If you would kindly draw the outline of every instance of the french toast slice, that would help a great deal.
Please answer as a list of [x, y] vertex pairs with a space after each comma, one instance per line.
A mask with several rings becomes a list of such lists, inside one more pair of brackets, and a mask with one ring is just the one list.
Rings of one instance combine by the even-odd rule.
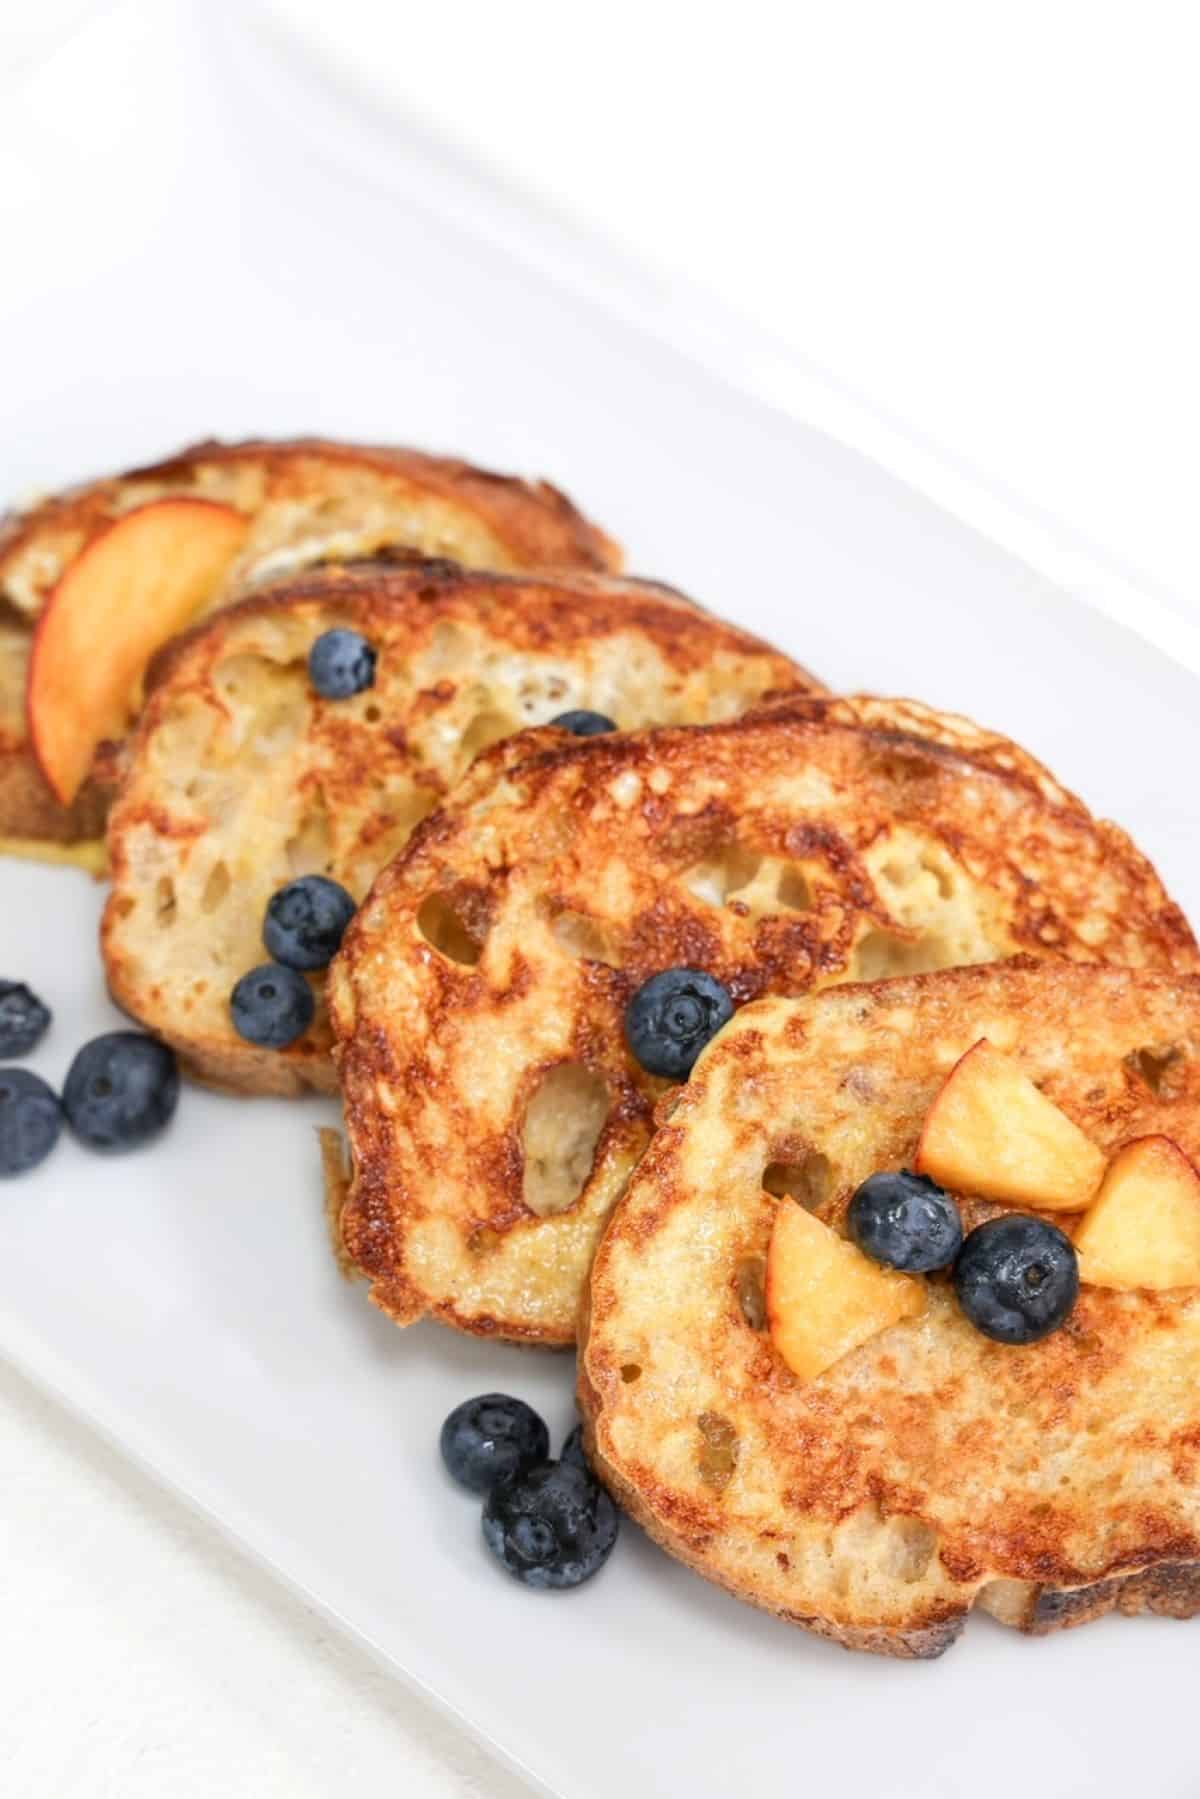
[[[508, 576], [469, 571], [449, 562], [388, 559], [306, 572], [225, 609], [167, 648], [150, 671], [147, 707], [126, 752], [124, 779], [108, 824], [112, 887], [101, 932], [109, 986], [118, 1004], [178, 1051], [189, 1071], [214, 1083], [261, 1094], [336, 1089], [324, 1003], [304, 1037], [285, 1050], [256, 1048], [233, 1029], [228, 1002], [236, 980], [268, 957], [261, 936], [267, 902], [287, 881], [309, 872], [331, 876], [361, 901], [375, 876], [484, 747], [512, 732], [579, 706], [603, 711], [621, 724], [728, 717], [774, 689], [815, 683], [790, 660], [659, 585], [602, 575]], [[323, 700], [310, 683], [306, 657], [318, 635], [345, 626], [367, 637], [378, 656], [374, 685], [349, 700]]]
[[707, 970], [741, 1005], [766, 993], [799, 994], [837, 982], [993, 960], [1019, 952], [1191, 972], [1200, 967], [1191, 931], [1147, 862], [1120, 829], [1097, 820], [1024, 751], [966, 721], [905, 701], [796, 696], [707, 729], [660, 729], [582, 744], [515, 739], [484, 760], [381, 877], [348, 933], [329, 985], [355, 1176], [341, 1225], [348, 1251], [372, 1282], [371, 1298], [402, 1325], [428, 1313], [464, 1331], [560, 1346], [573, 1341], [579, 1296], [600, 1230], [645, 1146], [665, 1083], [643, 1071], [627, 1047], [623, 1022], [630, 996], [652, 975], [676, 965]]
[[[243, 541], [202, 609], [220, 606], [251, 583], [280, 576], [322, 558], [362, 556], [390, 544], [502, 571], [557, 567], [603, 571], [620, 568], [619, 548], [551, 485], [488, 473], [460, 461], [402, 449], [303, 439], [287, 442], [199, 443], [160, 463], [80, 486], [0, 521], [0, 835], [66, 841], [98, 834], [107, 801], [103, 786], [92, 780], [67, 804], [56, 795], [38, 761], [25, 702], [36, 625], [68, 571], [120, 520], [168, 500], [203, 501], [246, 517]], [[105, 653], [101, 633], [91, 632], [95, 655]]]
[[[763, 1269], [778, 1208], [804, 1203], [838, 1230], [857, 1185], [876, 1171], [910, 1164], [927, 1109], [955, 1061], [983, 1036], [1003, 1049], [1108, 1154], [1130, 1139], [1165, 1133], [1194, 1159], [1200, 1156], [1200, 979], [1018, 958], [1015, 962], [831, 990], [805, 999], [767, 998], [741, 1011], [702, 1055], [687, 1086], [674, 1097], [596, 1253], [581, 1335], [579, 1393], [590, 1456], [616, 1497], [670, 1553], [739, 1597], [850, 1647], [903, 1656], [937, 1656], [957, 1637], [973, 1605], [1036, 1635], [1115, 1611], [1191, 1617], [1200, 1605], [1200, 1289], [1119, 1292], [1085, 1284], [1065, 1325], [1020, 1348], [991, 1340], [968, 1322], [945, 1275], [925, 1277], [926, 1305], [804, 1381], [791, 1372], [764, 1326]], [[802, 1198], [767, 1191], [766, 1171], [781, 1162], [807, 1171]]]

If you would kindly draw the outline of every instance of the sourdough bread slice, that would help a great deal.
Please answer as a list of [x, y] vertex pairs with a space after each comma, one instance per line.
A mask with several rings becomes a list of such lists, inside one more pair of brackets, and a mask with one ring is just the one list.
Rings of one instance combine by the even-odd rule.
[[937, 1655], [955, 1639], [973, 1605], [1037, 1635], [1114, 1610], [1191, 1617], [1200, 1607], [1200, 1291], [1118, 1292], [1085, 1285], [1067, 1324], [1040, 1342], [1017, 1348], [987, 1339], [962, 1314], [946, 1276], [928, 1277], [925, 1313], [887, 1328], [808, 1382], [791, 1373], [763, 1326], [763, 1269], [777, 1208], [801, 1202], [765, 1188], [772, 1164], [806, 1171], [806, 1203], [839, 1230], [854, 1189], [874, 1171], [910, 1165], [927, 1108], [954, 1062], [983, 1035], [1005, 1050], [1105, 1152], [1141, 1135], [1165, 1133], [1200, 1160], [1200, 980], [1044, 961], [1020, 961], [751, 1004], [711, 1044], [663, 1120], [595, 1257], [582, 1341], [579, 1390], [590, 1454], [616, 1497], [671, 1554], [740, 1597], [850, 1647], [906, 1656]]

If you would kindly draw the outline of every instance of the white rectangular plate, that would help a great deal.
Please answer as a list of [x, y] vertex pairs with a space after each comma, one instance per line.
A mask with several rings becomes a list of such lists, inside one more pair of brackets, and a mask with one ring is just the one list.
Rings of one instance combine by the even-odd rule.
[[[1200, 913], [1192, 780], [1200, 759], [1200, 683], [1143, 638], [1093, 612], [849, 451], [757, 404], [461, 233], [426, 199], [354, 183], [305, 148], [304, 130], [212, 48], [133, 8], [6, 116], [0, 148], [30, 179], [8, 185], [3, 240], [26, 251], [0, 289], [7, 401], [23, 432], [0, 450], [0, 489], [117, 465], [205, 432], [320, 430], [460, 448], [485, 462], [552, 474], [629, 545], [633, 567], [664, 576], [788, 648], [837, 686], [915, 694], [1009, 731], [1103, 811], [1129, 823], [1183, 905]], [[439, 1421], [458, 1399], [489, 1386], [524, 1393], [562, 1433], [572, 1420], [570, 1362], [471, 1343], [429, 1326], [400, 1334], [338, 1277], [326, 1247], [313, 1131], [333, 1106], [235, 1101], [188, 1089], [168, 1139], [136, 1157], [100, 1161], [67, 1142], [39, 1172], [0, 1195], [0, 1348], [221, 1522], [293, 1583], [563, 1799], [668, 1791], [702, 1799], [830, 1786], [843, 1796], [1093, 1794], [1151, 1784], [1159, 1798], [1194, 1790], [1193, 1636], [1169, 1622], [1107, 1623], [1035, 1644], [980, 1619], [935, 1667], [853, 1658], [738, 1605], [673, 1564], [629, 1528], [604, 1576], [574, 1596], [532, 1596], [504, 1579], [484, 1556], [475, 1504], [450, 1487], [435, 1457]], [[94, 948], [102, 890], [77, 873], [0, 863], [0, 974], [27, 979], [56, 1006], [55, 1030], [33, 1065], [57, 1082], [80, 1041], [113, 1023]]]

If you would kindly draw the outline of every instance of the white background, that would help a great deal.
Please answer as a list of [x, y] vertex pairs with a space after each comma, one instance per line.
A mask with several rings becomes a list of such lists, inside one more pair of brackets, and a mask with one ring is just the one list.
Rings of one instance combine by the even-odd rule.
[[269, 0], [268, 12], [296, 25], [355, 90], [419, 116], [570, 218], [588, 223], [671, 278], [698, 282], [887, 414], [1163, 583], [1191, 596], [1200, 590], [1200, 536], [1194, 528], [1200, 405], [1200, 241], [1196, 229], [1200, 112], [1196, 104], [1198, 13], [1189, 0], [844, 0], [822, 4], [607, 1], [602, 7], [513, 0], [501, 6], [381, 8], [369, 0]]
[[[1188, 600], [1200, 570], [1194, 532], [1197, 280], [1193, 186], [1200, 159], [1183, 7], [687, 8], [376, 9], [345, 0], [335, 9], [305, 7], [311, 32], [339, 31], [342, 78], [414, 107], [510, 174], [675, 277], [686, 273], [783, 336], [855, 390]], [[139, 1477], [7, 1373], [0, 1382], [0, 1538], [5, 1594], [0, 1626], [0, 1770], [6, 1795], [320, 1794], [401, 1784], [408, 1792], [509, 1792], [505, 1777]], [[138, 196], [115, 193], [107, 201], [127, 229]], [[7, 244], [5, 280], [20, 276], [19, 245]], [[48, 379], [70, 379], [70, 345]]]

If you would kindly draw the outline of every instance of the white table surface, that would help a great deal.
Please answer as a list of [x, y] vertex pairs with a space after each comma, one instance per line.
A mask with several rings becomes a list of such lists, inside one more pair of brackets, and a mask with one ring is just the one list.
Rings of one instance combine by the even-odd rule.
[[[94, 1799], [148, 1795], [311, 1795], [400, 1789], [412, 1796], [490, 1793], [501, 1799], [526, 1791], [446, 1722], [376, 1669], [216, 1534], [14, 1374], [0, 1369], [0, 1692], [0, 1788], [14, 1799]], [[1173, 355], [1179, 374], [1174, 406], [1158, 403], [1141, 451], [1140, 504], [1112, 511], [1114, 471], [1126, 463], [1109, 457], [1099, 478], [1071, 485], [1068, 511], [1096, 541], [1108, 541], [1184, 594], [1194, 571], [1178, 521], [1178, 458], [1185, 434], [1179, 396], [1192, 395], [1194, 356], [1182, 333], [1171, 339], [1184, 277], [1179, 270], [1167, 305], [1130, 315], [1131, 338], [1152, 337], [1158, 396]], [[1049, 398], [1056, 457], [1096, 470], [1096, 414], [1081, 412], [1071, 438], [1064, 391]], [[1154, 93], [1134, 82], [1123, 96], [1122, 133], [1131, 157], [1164, 139]], [[755, 156], [754, 134], [739, 134], [733, 112], [724, 118], [729, 174], [725, 190], [712, 193], [713, 235], [735, 227], [738, 208], [737, 156]], [[1148, 418], [1125, 343], [1114, 341], [1111, 358], [1130, 429]], [[899, 368], [902, 345], [888, 345], [865, 313], [859, 323], [862, 367]], [[1037, 169], [1027, 154], [1011, 165], [1006, 210], [1036, 201]], [[590, 156], [585, 208], [603, 222], [619, 191], [620, 165], [606, 199]], [[690, 225], [682, 216], [677, 237], [660, 221], [664, 260], [687, 260]], [[1044, 504], [1054, 495], [1011, 464], [998, 472]], [[975, 349], [950, 348], [942, 366], [943, 396]], [[935, 194], [921, 242], [923, 257], [936, 257]], [[506, 153], [520, 175], [528, 133], [514, 132]], [[474, 108], [473, 136], [486, 147], [485, 110]], [[969, 148], [972, 120], [959, 111], [957, 130]], [[630, 239], [642, 247], [646, 227], [631, 215]], [[924, 341], [922, 366], [936, 378], [937, 361]], [[668, 92], [660, 102], [664, 129], [672, 114]], [[11, 108], [6, 168], [14, 170]], [[825, 167], [821, 180], [837, 192], [836, 172]], [[439, 116], [435, 83], [426, 109]], [[1102, 197], [1079, 178], [1095, 206]], [[753, 96], [737, 101], [751, 116]], [[894, 392], [909, 392], [897, 374]]]

